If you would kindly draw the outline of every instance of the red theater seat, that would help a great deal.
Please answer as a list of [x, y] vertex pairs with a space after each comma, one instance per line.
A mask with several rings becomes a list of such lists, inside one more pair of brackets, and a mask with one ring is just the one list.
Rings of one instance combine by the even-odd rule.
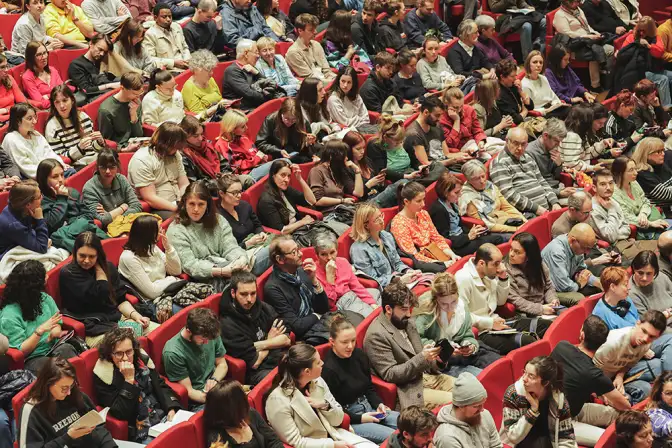
[[15, 26], [22, 14], [0, 14], [0, 35], [2, 36], [6, 46], [9, 49], [11, 49], [12, 39], [12, 33]]
[[254, 142], [258, 133], [260, 130], [263, 123], [267, 116], [279, 110], [286, 98], [278, 98], [271, 100], [264, 103], [260, 106], [251, 111], [248, 115], [248, 120], [247, 124], [248, 128], [247, 134], [250, 139]]
[[73, 188], [79, 192], [79, 193], [83, 193], [83, 188], [87, 181], [91, 179], [95, 173], [97, 169], [97, 165], [95, 161], [90, 163], [75, 174], [65, 180], [66, 186]]
[[542, 215], [529, 220], [517, 229], [516, 234], [527, 232], [533, 235], [537, 238], [540, 248], [543, 249], [552, 240], [547, 215]]
[[565, 340], [573, 344], [579, 344], [579, 334], [586, 317], [586, 309], [582, 306], [574, 306], [555, 319], [544, 335], [544, 339], [550, 343], [551, 347], [555, 347], [560, 341]]
[[489, 410], [492, 415], [497, 427], [500, 427], [502, 419], [503, 397], [509, 385], [515, 382], [510, 358], [505, 357], [496, 361], [488, 366], [478, 375], [478, 379], [488, 392], [488, 396], [484, 407]]
[[151, 448], [198, 447], [203, 445], [197, 445], [197, 439], [195, 427], [191, 422], [182, 422], [170, 428], [151, 441], [147, 446]]
[[544, 340], [540, 340], [517, 349], [511, 352], [507, 355], [511, 360], [514, 380], [522, 376], [524, 372], [524, 368], [528, 361], [538, 356], [546, 356], [550, 355], [552, 348], [548, 341]]

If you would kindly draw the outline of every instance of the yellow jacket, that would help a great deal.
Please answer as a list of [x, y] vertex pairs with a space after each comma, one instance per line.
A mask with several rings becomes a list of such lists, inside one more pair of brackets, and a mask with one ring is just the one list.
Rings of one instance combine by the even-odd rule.
[[[53, 37], [57, 34], [62, 34], [65, 38], [83, 42], [87, 41], [85, 37], [74, 22], [68, 18], [63, 10], [56, 7], [51, 2], [45, 9], [43, 13], [44, 25], [48, 36]], [[82, 23], [91, 25], [90, 20], [79, 6], [73, 4], [74, 14]]]
[[661, 39], [663, 43], [664, 49], [664, 53], [662, 58], [667, 62], [672, 62], [672, 19], [669, 19], [657, 28], [657, 34]]

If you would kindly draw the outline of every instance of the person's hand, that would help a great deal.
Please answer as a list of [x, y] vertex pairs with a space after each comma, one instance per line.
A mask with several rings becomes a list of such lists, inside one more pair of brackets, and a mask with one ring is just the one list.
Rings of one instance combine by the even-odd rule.
[[583, 288], [588, 282], [592, 273], [588, 270], [586, 269], [582, 271], [577, 275], [577, 283], [579, 284], [580, 288]]
[[518, 79], [516, 79], [513, 84], [518, 90], [520, 92], [522, 92], [522, 85], [520, 80]]
[[384, 182], [386, 178], [385, 173], [379, 173], [379, 174], [373, 177], [366, 182], [366, 187], [370, 189], [377, 185], [378, 185]]
[[659, 219], [648, 223], [650, 228], [664, 229], [668, 229], [669, 225], [667, 221], [663, 219]]
[[539, 399], [533, 394], [532, 394], [526, 390], [524, 395], [528, 402], [529, 402], [531, 410], [534, 412], [538, 412], [539, 408]]
[[544, 305], [542, 305], [542, 310], [543, 308], [542, 314], [545, 315], [555, 315], [556, 313], [552, 305], [548, 304]]
[[334, 448], [355, 448], [355, 446], [346, 442], [342, 441], [334, 441], [333, 444]]
[[616, 147], [609, 150], [610, 154], [610, 155], [615, 158], [619, 157], [623, 152], [621, 148]]
[[602, 265], [610, 263], [613, 261], [611, 255], [608, 253], [600, 255], [600, 256], [593, 259], [592, 260], [593, 265]]
[[315, 280], [316, 274], [316, 265], [313, 259], [312, 258], [308, 258], [304, 260], [303, 259], [302, 266], [303, 268], [306, 273], [312, 282], [316, 281]]
[[90, 427], [75, 427], [68, 429], [67, 433], [71, 438], [75, 440], [90, 434], [90, 433], [97, 427], [94, 426]]
[[451, 258], [450, 260], [444, 261], [444, 265], [447, 267], [448, 267], [452, 266], [455, 262], [455, 260]]
[[537, 210], [536, 213], [537, 216], [541, 216], [549, 211], [545, 208], [540, 206]]
[[592, 103], [595, 101], [595, 96], [594, 96], [590, 93], [587, 90], [584, 95], [584, 99], [585, 98], [587, 102]]
[[64, 44], [60, 41], [56, 39], [51, 39], [47, 45], [47, 47], [48, 51], [52, 51], [54, 50], [63, 48]]
[[635, 143], [637, 143], [645, 136], [636, 130], [631, 134], [630, 139]]
[[183, 1], [178, 3], [178, 7], [179, 6], [187, 7], [190, 6], [190, 1], [186, 0]]
[[217, 385], [217, 381], [213, 379], [208, 379], [205, 386], [204, 391], [206, 394], [213, 388]]
[[670, 137], [668, 136], [672, 135], [672, 130], [668, 129], [664, 129], [663, 132], [663, 133], [665, 137]]
[[644, 358], [648, 359], [646, 360], [650, 360], [654, 358], [655, 358], [655, 353], [651, 350], [650, 349], [644, 354]]
[[132, 120], [137, 117], [137, 112], [140, 106], [140, 102], [138, 100], [134, 100], [130, 102], [129, 103], [129, 114]]
[[615, 146], [615, 142], [613, 138], [606, 138], [601, 140], [602, 144], [607, 148], [611, 148]]
[[41, 206], [34, 209], [32, 209], [28, 208], [28, 212], [32, 218], [37, 219], [43, 219], [43, 211], [42, 206]]
[[645, 39], [643, 38], [639, 40], [640, 45], [645, 46], [647, 48], [651, 47], [650, 46], [650, 43]]
[[38, 335], [42, 335], [45, 333], [51, 332], [53, 328], [57, 327], [62, 317], [60, 311], [53, 315], [47, 320], [37, 327], [36, 331]]
[[425, 359], [429, 362], [435, 361], [435, 360], [439, 359], [439, 355], [441, 350], [441, 347], [437, 347], [432, 344], [428, 344], [423, 347], [423, 349], [422, 353]]
[[356, 51], [353, 45], [350, 45], [345, 55], [345, 58], [349, 60], [350, 59], [355, 55]]
[[392, 410], [381, 402], [376, 410], [376, 412], [380, 413], [384, 413], [386, 414], [390, 412]]
[[161, 309], [156, 311], [156, 319], [159, 324], [160, 324], [168, 320], [172, 315], [172, 310], [170, 309]]
[[141, 325], [142, 325], [143, 329], [148, 327], [150, 323], [150, 319], [148, 317], [142, 316], [139, 312], [135, 311], [133, 320]]
[[354, 164], [354, 161], [346, 159], [345, 163], [346, 167], [356, 172], [359, 171], [359, 168], [355, 162]]
[[314, 222], [314, 218], [308, 214], [301, 219], [301, 222], [305, 225], [309, 224]]
[[621, 26], [619, 26], [615, 29], [615, 33], [618, 35], [621, 35], [625, 33], [627, 31], [625, 27]]
[[326, 264], [325, 268], [326, 274], [326, 279], [329, 284], [335, 284], [336, 278], [336, 271], [337, 267], [335, 261], [331, 260]]
[[620, 392], [621, 394], [625, 395], [625, 391], [623, 382], [623, 378], [619, 375], [618, 375], [614, 378], [613, 382], [614, 388]]
[[60, 185], [56, 187], [51, 187], [54, 192], [58, 197], [58, 195], [63, 196], [67, 196], [69, 195], [69, 191], [67, 187], [63, 184]]
[[499, 124], [500, 128], [503, 129], [507, 129], [511, 127], [514, 123], [512, 118], [510, 115], [507, 115], [503, 116]]
[[221, 30], [223, 26], [222, 22], [223, 20], [221, 16], [222, 15], [217, 15], [213, 18], [213, 22], [215, 23], [217, 29], [220, 30]]
[[138, 150], [140, 148], [141, 144], [138, 142], [135, 142], [128, 144], [126, 147], [121, 149], [121, 152], [134, 152]]
[[501, 279], [506, 279], [508, 276], [508, 272], [504, 263], [500, 263], [498, 269], [497, 267], [496, 275]]
[[133, 363], [128, 361], [121, 361], [118, 367], [125, 381], [132, 384], [135, 380], [134, 381], [135, 368]]
[[552, 211], [558, 210], [562, 208], [559, 203], [555, 203], [554, 205], [553, 203], [551, 210], [552, 208]]
[[468, 237], [471, 242], [481, 236], [484, 232], [487, 232], [487, 227], [479, 225], [473, 225], [468, 233]]
[[575, 97], [571, 98], [571, 103], [574, 104], [580, 103], [584, 102], [583, 98], [579, 97]]
[[280, 319], [275, 319], [271, 328], [268, 333], [267, 338], [267, 340], [270, 340], [278, 336], [284, 335], [286, 332], [286, 328], [284, 325], [283, 321]]
[[561, 198], [566, 198], [570, 196], [576, 192], [576, 188], [572, 187], [568, 187], [564, 188], [560, 191], [558, 196]]
[[176, 412], [174, 409], [172, 409], [168, 412], [167, 416], [167, 420], [170, 422], [172, 421], [175, 416]]
[[407, 284], [412, 282], [417, 275], [415, 271], [409, 270], [399, 278], [401, 280], [403, 284]]
[[70, 20], [74, 20], [75, 16], [74, 12], [74, 8], [70, 1], [66, 0], [63, 7], [63, 12], [64, 10], [65, 14]]
[[638, 227], [643, 228], [645, 228], [649, 226], [649, 223], [648, 218], [646, 214], [643, 213], [638, 216]]
[[455, 356], [468, 357], [472, 355], [475, 351], [475, 346], [469, 344], [458, 348], [454, 350], [454, 354]]
[[128, 11], [126, 7], [124, 6], [120, 6], [116, 11], [118, 16], [122, 16], [128, 13]]
[[260, 233], [254, 235], [245, 242], [246, 247], [252, 247], [257, 245], [265, 241], [267, 237], [265, 233]]
[[374, 416], [380, 412], [374, 411], [372, 412], [368, 412], [361, 415], [361, 423], [379, 423], [381, 419], [379, 419]]
[[171, 247], [170, 243], [168, 239], [164, 229], [160, 227], [158, 234], [158, 243], [159, 243], [165, 248], [163, 249]]
[[184, 60], [175, 60], [174, 63], [174, 67], [181, 69], [188, 69], [189, 67], [188, 62]]
[[[611, 198], [606, 199], [602, 198], [601, 197], [596, 195], [595, 197], [597, 200], [598, 204], [599, 204], [607, 210], [611, 208], [613, 203], [611, 200]], [[598, 171], [597, 169], [594, 171]]]
[[353, 204], [355, 203], [355, 199], [348, 197], [344, 198], [343, 199], [343, 204]]
[[312, 408], [317, 410], [326, 409], [328, 406], [327, 402], [323, 399], [316, 399], [310, 396], [310, 392], [306, 391], [306, 399]]
[[418, 171], [411, 172], [413, 173], [404, 174], [404, 179], [412, 180], [421, 177], [421, 171], [418, 170]]
[[551, 159], [556, 165], [561, 166], [562, 164], [562, 157], [559, 150], [557, 149], [552, 149], [549, 154]]
[[492, 329], [496, 331], [510, 329], [510, 327], [506, 324], [504, 319], [500, 317], [496, 317], [493, 321], [493, 325]]
[[[306, 134], [305, 137], [306, 141], [306, 145], [314, 145], [317, 141], [317, 137], [313, 134]], [[319, 158], [318, 159], [319, 161]]]
[[458, 121], [460, 118], [458, 112], [452, 107], [448, 107], [447, 111], [446, 111], [449, 117], [454, 121]]

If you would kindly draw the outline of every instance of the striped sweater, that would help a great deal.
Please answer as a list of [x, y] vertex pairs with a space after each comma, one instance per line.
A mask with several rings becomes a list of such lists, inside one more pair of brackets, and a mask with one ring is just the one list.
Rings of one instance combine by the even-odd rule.
[[672, 205], [672, 168], [669, 167], [666, 156], [666, 163], [658, 166], [653, 166], [651, 170], [640, 170], [637, 177], [637, 181], [642, 188], [644, 192], [653, 205], [669, 210]]
[[[45, 130], [45, 136], [52, 150], [57, 154], [61, 156], [70, 158], [74, 165], [86, 165], [95, 159], [96, 152], [102, 149], [95, 141], [93, 146], [86, 150], [81, 150], [78, 146], [82, 138], [71, 124], [62, 127], [57, 118], [53, 116], [47, 123]], [[90, 134], [94, 131], [92, 122], [89, 116], [85, 113], [80, 111], [79, 116], [84, 136]]]
[[589, 163], [592, 158], [596, 158], [605, 152], [606, 148], [600, 140], [592, 146], [584, 142], [580, 136], [574, 132], [570, 131], [560, 144], [559, 149], [563, 164], [563, 169], [573, 169], [581, 171], [591, 170], [593, 166]]
[[[503, 444], [514, 446], [521, 443], [528, 434], [539, 416], [539, 412], [532, 411], [529, 401], [525, 398], [525, 391], [521, 379], [507, 388], [503, 400], [503, 411], [502, 426], [500, 430], [500, 436]], [[552, 444], [554, 448], [577, 448], [569, 404], [566, 400], [563, 391], [554, 391], [549, 403], [548, 426]]]

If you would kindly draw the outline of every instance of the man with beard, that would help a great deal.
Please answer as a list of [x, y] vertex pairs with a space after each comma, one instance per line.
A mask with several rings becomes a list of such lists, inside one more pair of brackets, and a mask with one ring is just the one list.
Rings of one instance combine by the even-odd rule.
[[170, 70], [174, 68], [181, 69], [187, 69], [189, 60], [191, 55], [185, 40], [182, 28], [179, 24], [173, 22], [170, 6], [164, 3], [159, 3], [153, 8], [154, 19], [155, 23], [147, 30], [142, 44], [144, 49], [157, 67], [164, 66]]
[[280, 236], [275, 238], [269, 247], [269, 253], [273, 266], [273, 270], [264, 287], [264, 301], [272, 306], [283, 321], [295, 335], [297, 339], [316, 345], [327, 342], [321, 338], [314, 338], [318, 340], [305, 339], [313, 327], [319, 328], [323, 327], [320, 323], [321, 315], [329, 311], [329, 300], [322, 285], [316, 276], [316, 264], [310, 257], [302, 261], [302, 254], [296, 242], [289, 236]]
[[[412, 308], [417, 305], [417, 297], [396, 277], [382, 292], [382, 311], [368, 328], [365, 337], [363, 347], [369, 358], [373, 372], [385, 381], [396, 384], [401, 409], [414, 405], [424, 405], [428, 410], [451, 402], [452, 398], [453, 378], [440, 372], [437, 363], [441, 349], [431, 344], [423, 346], [412, 316]], [[398, 424], [399, 432], [403, 434], [402, 426]], [[409, 431], [411, 435], [416, 431]], [[400, 418], [399, 423], [404, 419]]]
[[262, 37], [268, 37], [277, 42], [281, 39], [271, 30], [266, 21], [255, 5], [251, 4], [251, 0], [225, 0], [220, 10], [220, 15], [223, 19], [223, 29], [224, 41], [227, 46], [234, 49], [240, 39], [249, 39], [255, 41]]
[[435, 448], [464, 447], [501, 448], [502, 444], [495, 422], [490, 412], [484, 408], [487, 397], [487, 391], [473, 374], [463, 371], [456, 380], [453, 392], [453, 404], [442, 407], [437, 416], [439, 425], [433, 439]]
[[72, 84], [84, 91], [89, 95], [95, 96], [102, 93], [106, 90], [118, 88], [120, 84], [114, 74], [107, 72], [101, 72], [101, 63], [106, 57], [112, 46], [111, 40], [105, 34], [96, 34], [89, 43], [89, 47], [87, 52], [73, 60], [68, 69], [68, 77], [72, 80]]
[[413, 405], [404, 409], [401, 413], [397, 422], [398, 432], [393, 433], [388, 440], [388, 447], [393, 448], [429, 448], [432, 443], [432, 436], [438, 425], [437, 418], [432, 412], [417, 405]]
[[[529, 334], [534, 332], [541, 339], [549, 326], [550, 321], [536, 318], [517, 318], [507, 322], [496, 313], [496, 308], [505, 304], [509, 293], [509, 277], [505, 266], [502, 262], [502, 253], [495, 245], [487, 243], [480, 246], [473, 257], [454, 275], [458, 285], [459, 299], [463, 301], [466, 308], [471, 314], [472, 324], [480, 330], [479, 340], [498, 351], [502, 356], [522, 346], [534, 343], [538, 339]], [[512, 334], [492, 334], [499, 331], [512, 329], [516, 331]]]
[[370, 59], [373, 59], [378, 52], [386, 50], [379, 42], [377, 37], [378, 27], [376, 17], [376, 3], [372, 0], [366, 0], [363, 5], [362, 11], [354, 17], [351, 26], [352, 37], [353, 43], [361, 48], [366, 52]]
[[291, 342], [282, 320], [278, 319], [275, 310], [267, 303], [257, 300], [256, 276], [247, 271], [235, 271], [231, 277], [231, 287], [222, 293], [220, 304], [221, 337], [227, 348], [229, 355], [243, 360], [246, 364], [246, 377], [245, 384], [257, 385], [273, 369], [278, 365], [279, 360]]
[[119, 148], [125, 148], [124, 151], [131, 152], [139, 149], [140, 143], [127, 144], [131, 138], [143, 136], [143, 132], [141, 119], [142, 109], [140, 98], [144, 92], [142, 75], [136, 72], [127, 72], [122, 77], [120, 82], [121, 88], [119, 92], [103, 101], [98, 112], [98, 125], [100, 132], [104, 139], [117, 142]]

